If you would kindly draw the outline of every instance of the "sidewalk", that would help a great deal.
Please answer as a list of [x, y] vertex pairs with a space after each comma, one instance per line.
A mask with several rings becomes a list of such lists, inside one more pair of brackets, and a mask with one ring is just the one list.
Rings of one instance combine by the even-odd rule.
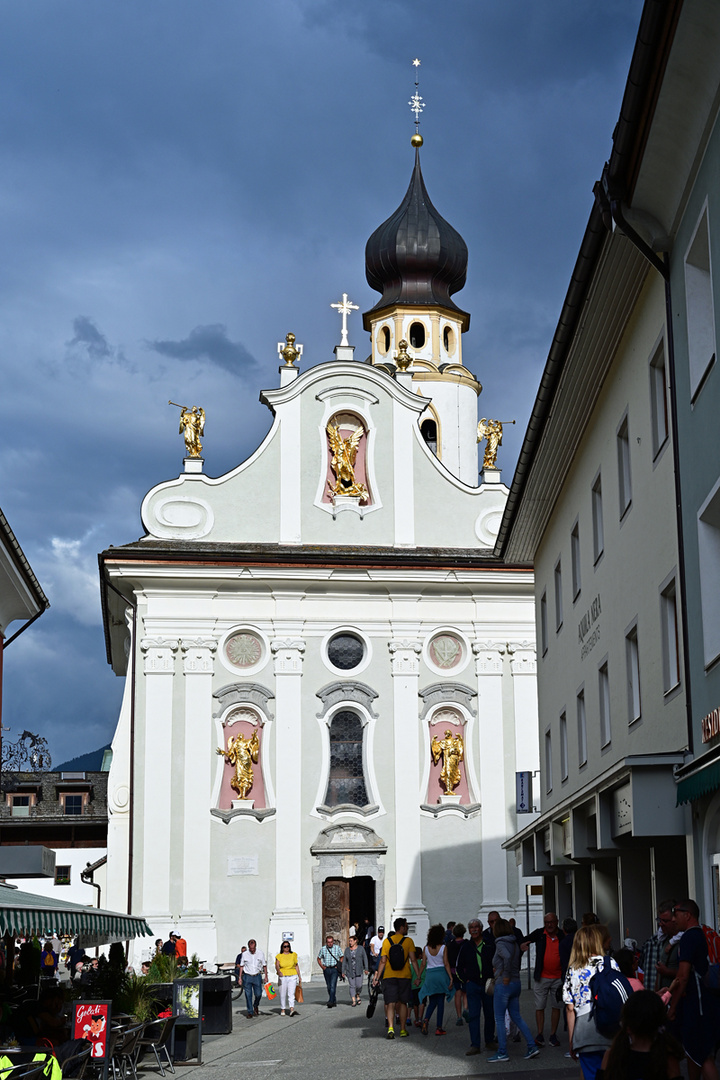
[[[206, 1036], [203, 1042], [204, 1067], [214, 1070], [213, 1080], [233, 1080], [246, 1075], [287, 1080], [416, 1080], [516, 1074], [544, 1080], [579, 1080], [579, 1066], [564, 1057], [568, 1039], [561, 1033], [561, 1049], [545, 1048], [533, 1061], [524, 1061], [525, 1043], [509, 1044], [510, 1063], [487, 1064], [491, 1051], [467, 1058], [464, 1053], [470, 1046], [468, 1026], [456, 1027], [454, 1005], [445, 1011], [446, 1036], [424, 1035], [414, 1026], [409, 1038], [386, 1040], [381, 996], [374, 1017], [366, 1018], [367, 989], [364, 985], [362, 1007], [351, 1008], [346, 984], [338, 983], [338, 1008], [327, 1010], [325, 984], [315, 978], [305, 989], [305, 1001], [294, 1018], [281, 1017], [279, 1001], [269, 1002], [263, 997], [258, 1018], [246, 1019], [244, 996], [234, 1002], [232, 1035]], [[523, 990], [521, 1001], [523, 1015], [534, 1031], [534, 1012], [531, 994]]]

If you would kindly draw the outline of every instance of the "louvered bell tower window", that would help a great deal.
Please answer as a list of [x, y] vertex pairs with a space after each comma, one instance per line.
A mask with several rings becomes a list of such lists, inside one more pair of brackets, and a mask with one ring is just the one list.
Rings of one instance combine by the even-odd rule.
[[351, 710], [342, 710], [334, 715], [330, 728], [330, 770], [325, 804], [330, 807], [346, 804], [362, 807], [368, 804], [367, 792], [363, 770], [363, 726], [357, 713]]

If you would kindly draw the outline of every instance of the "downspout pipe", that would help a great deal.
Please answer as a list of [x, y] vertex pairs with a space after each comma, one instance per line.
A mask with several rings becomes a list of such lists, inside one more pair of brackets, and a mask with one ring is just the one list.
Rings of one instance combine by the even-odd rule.
[[[134, 847], [134, 784], [135, 762], [134, 750], [135, 730], [136, 665], [136, 657], [137, 645], [136, 639], [137, 625], [137, 602], [134, 598], [130, 599], [122, 594], [112, 583], [105, 572], [103, 576], [105, 585], [120, 597], [124, 604], [129, 605], [132, 610], [131, 674], [130, 725], [130, 763], [129, 786], [129, 817], [127, 913], [132, 914], [133, 865]], [[125, 942], [126, 955], [129, 955], [129, 942]]]
[[689, 642], [689, 630], [687, 604], [685, 549], [679, 453], [679, 436], [677, 395], [669, 252], [665, 251], [659, 256], [628, 222], [620, 200], [612, 195], [608, 178], [609, 167], [606, 163], [601, 180], [596, 183], [593, 190], [607, 226], [611, 231], [612, 226], [607, 216], [663, 278], [665, 295], [665, 310], [672, 447], [674, 480], [675, 507], [680, 587], [680, 610], [682, 633], [683, 670], [685, 685], [686, 717], [688, 748], [690, 754], [694, 755], [694, 739]]

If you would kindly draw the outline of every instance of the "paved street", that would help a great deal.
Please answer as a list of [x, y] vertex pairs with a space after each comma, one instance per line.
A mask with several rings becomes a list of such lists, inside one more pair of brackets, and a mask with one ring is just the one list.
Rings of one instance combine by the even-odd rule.
[[[509, 1044], [510, 1063], [488, 1065], [489, 1053], [465, 1057], [469, 1044], [468, 1027], [455, 1027], [455, 1014], [446, 1012], [446, 1037], [424, 1036], [414, 1027], [409, 1038], [386, 1041], [381, 999], [373, 1019], [366, 1019], [366, 993], [361, 1007], [351, 1008], [347, 1000], [347, 987], [340, 983], [337, 1009], [327, 1010], [324, 983], [316, 981], [306, 988], [306, 999], [295, 1018], [280, 1017], [279, 1000], [270, 1004], [263, 998], [260, 1017], [248, 1021], [240, 1007], [245, 999], [234, 1001], [234, 1029], [231, 1035], [205, 1037], [203, 1044], [203, 1065], [217, 1071], [213, 1080], [230, 1080], [247, 1073], [292, 1080], [413, 1080], [481, 1076], [492, 1077], [517, 1073], [546, 1080], [576, 1080], [580, 1069], [563, 1056], [567, 1046], [566, 1039], [561, 1049], [545, 1048], [533, 1062], [524, 1061], [525, 1044]], [[532, 1026], [532, 998], [526, 989], [523, 993], [523, 1014]]]

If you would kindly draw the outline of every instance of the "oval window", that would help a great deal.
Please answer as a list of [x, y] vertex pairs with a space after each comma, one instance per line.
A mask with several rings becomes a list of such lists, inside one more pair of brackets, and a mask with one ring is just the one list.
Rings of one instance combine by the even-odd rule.
[[410, 327], [409, 333], [410, 341], [410, 345], [415, 349], [420, 349], [424, 347], [426, 339], [426, 335], [425, 328], [421, 322], [413, 322]]
[[454, 334], [452, 328], [446, 325], [443, 331], [443, 342], [446, 353], [450, 353], [454, 351]]
[[336, 634], [329, 642], [327, 648], [328, 661], [337, 669], [345, 671], [353, 670], [361, 664], [365, 655], [365, 647], [363, 641], [354, 634], [346, 632]]
[[431, 419], [425, 419], [421, 425], [421, 433], [425, 442], [433, 453], [437, 456], [437, 425], [435, 421]]
[[388, 326], [383, 326], [380, 331], [378, 341], [378, 347], [380, 352], [384, 355], [390, 350], [390, 332]]

